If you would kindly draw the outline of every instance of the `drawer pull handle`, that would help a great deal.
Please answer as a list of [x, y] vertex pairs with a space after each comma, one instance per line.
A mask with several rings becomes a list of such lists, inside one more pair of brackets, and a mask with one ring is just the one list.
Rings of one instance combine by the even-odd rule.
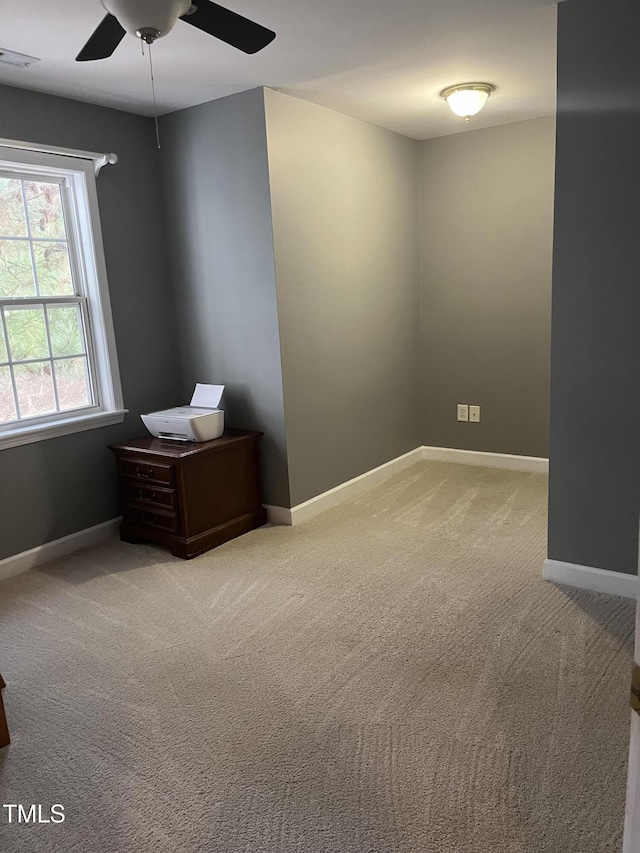
[[144, 478], [152, 478], [154, 475], [154, 469], [147, 469], [143, 470], [138, 466], [136, 466], [136, 476]]
[[138, 499], [144, 502], [154, 502], [156, 495], [155, 491], [146, 494], [142, 489], [139, 489]]
[[158, 520], [158, 516], [150, 513], [145, 513], [144, 515], [144, 519], [147, 523], [152, 524], [156, 524]]

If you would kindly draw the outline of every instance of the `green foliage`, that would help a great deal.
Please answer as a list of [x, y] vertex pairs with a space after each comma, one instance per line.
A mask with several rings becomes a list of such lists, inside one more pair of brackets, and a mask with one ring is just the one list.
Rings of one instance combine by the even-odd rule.
[[[4, 313], [9, 339], [12, 361], [19, 361], [64, 356], [77, 355], [84, 352], [80, 322], [79, 309], [76, 305], [66, 306], [50, 306], [46, 306], [52, 352], [50, 354], [45, 321], [45, 307], [39, 306], [5, 308]], [[6, 361], [6, 349], [4, 341], [0, 341], [0, 362], [4, 349]]]
[[[69, 260], [64, 219], [59, 185], [54, 183], [27, 181], [11, 178], [0, 178], [0, 297], [22, 297], [40, 295], [70, 295], [74, 292]], [[28, 239], [29, 232], [33, 242], [33, 259]]]
[[67, 244], [63, 242], [34, 242], [33, 247], [39, 293], [44, 296], [63, 295], [73, 295], [73, 286], [69, 261]]
[[49, 353], [43, 307], [32, 307], [28, 308], [16, 308], [4, 310], [12, 361], [47, 358]]
[[76, 306], [62, 306], [58, 307], [48, 306], [47, 308], [53, 356], [68, 356], [83, 353], [85, 349], [82, 338], [79, 310]]
[[27, 297], [36, 295], [35, 281], [31, 261], [31, 255], [28, 242], [13, 240], [0, 240], [0, 297]]

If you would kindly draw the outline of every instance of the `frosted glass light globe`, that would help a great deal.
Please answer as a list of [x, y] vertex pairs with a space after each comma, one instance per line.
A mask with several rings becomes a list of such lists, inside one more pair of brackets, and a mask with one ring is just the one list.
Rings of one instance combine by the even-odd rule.
[[451, 87], [443, 91], [441, 95], [447, 102], [453, 113], [461, 117], [466, 118], [477, 114], [485, 104], [489, 96], [496, 88], [490, 84], [479, 84], [467, 84]]

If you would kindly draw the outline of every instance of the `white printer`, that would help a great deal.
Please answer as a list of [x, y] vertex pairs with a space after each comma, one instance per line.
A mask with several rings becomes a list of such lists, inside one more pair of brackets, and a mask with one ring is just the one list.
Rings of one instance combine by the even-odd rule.
[[224, 430], [224, 411], [218, 408], [225, 386], [221, 385], [210, 385], [197, 383], [191, 401], [190, 405], [140, 415], [142, 420], [151, 434], [156, 437], [174, 440], [200, 442], [214, 439], [220, 437]]

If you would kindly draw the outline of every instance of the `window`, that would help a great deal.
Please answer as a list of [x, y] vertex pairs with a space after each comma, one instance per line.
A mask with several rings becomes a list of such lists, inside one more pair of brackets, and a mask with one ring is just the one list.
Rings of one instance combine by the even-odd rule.
[[0, 448], [12, 446], [120, 421], [124, 418], [98, 214], [93, 161], [0, 147]]

